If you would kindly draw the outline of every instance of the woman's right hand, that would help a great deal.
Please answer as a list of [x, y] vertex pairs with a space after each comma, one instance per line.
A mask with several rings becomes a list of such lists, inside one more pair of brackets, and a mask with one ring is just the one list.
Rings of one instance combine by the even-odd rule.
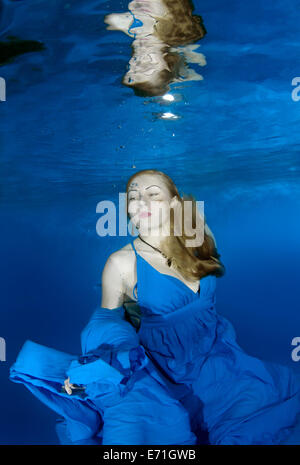
[[68, 377], [64, 382], [64, 386], [67, 393], [67, 394], [71, 395], [72, 393], [72, 388], [74, 388], [74, 385], [70, 383], [70, 378]]

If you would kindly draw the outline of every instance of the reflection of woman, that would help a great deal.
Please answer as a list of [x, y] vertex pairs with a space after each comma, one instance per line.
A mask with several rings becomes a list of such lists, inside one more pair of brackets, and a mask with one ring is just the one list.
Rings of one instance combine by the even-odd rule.
[[[130, 177], [127, 186], [129, 218], [139, 231], [139, 237], [111, 255], [106, 262], [102, 275], [102, 307], [96, 310], [81, 335], [83, 356], [77, 357], [28, 341], [24, 345], [15, 364], [11, 368], [11, 380], [22, 383], [47, 405], [65, 418], [57, 430], [62, 441], [71, 443], [134, 444], [186, 444], [207, 443], [205, 431], [211, 444], [282, 444], [294, 429], [300, 409], [300, 379], [285, 366], [263, 361], [246, 354], [237, 343], [234, 330], [230, 322], [216, 312], [216, 278], [223, 275], [224, 271], [213, 235], [196, 209], [192, 210], [193, 223], [184, 218], [182, 234], [177, 235], [182, 221], [178, 213], [186, 208], [175, 185], [167, 175], [155, 170], [143, 170]], [[189, 224], [204, 232], [203, 242], [187, 244], [186, 239], [192, 236]], [[132, 320], [140, 322], [134, 326], [129, 323], [130, 317], [124, 310], [129, 302], [138, 302], [138, 311]], [[59, 392], [59, 387], [68, 374], [65, 384], [66, 389], [75, 395]], [[71, 388], [75, 383], [84, 386], [84, 395]], [[164, 215], [171, 207], [175, 210], [173, 215]]]
[[[139, 96], [158, 96], [166, 94], [170, 90], [169, 83], [174, 82], [183, 70], [185, 63], [184, 58], [162, 43], [148, 39], [148, 41], [136, 40], [132, 46], [134, 51], [133, 55], [129, 63], [129, 69], [122, 80], [123, 84], [134, 89], [135, 94]], [[153, 47], [150, 50], [149, 45]]]
[[194, 8], [190, 0], [142, 0], [134, 1], [129, 2], [128, 8], [135, 17], [142, 15], [151, 17], [154, 21], [153, 28], [153, 35], [157, 37], [165, 43], [171, 46], [191, 43], [203, 38], [206, 32], [201, 16], [192, 14]]
[[[172, 1], [168, 0], [143, 0], [129, 2], [129, 12], [118, 14], [113, 13], [106, 16], [104, 21], [108, 24], [107, 30], [121, 30], [135, 39], [132, 45], [133, 54], [129, 64], [129, 69], [122, 81], [124, 85], [131, 87], [137, 95], [148, 96], [156, 96], [165, 94], [169, 89], [168, 84], [177, 80], [203, 79], [200, 75], [191, 69], [188, 74], [185, 70], [188, 60], [186, 54], [180, 55], [173, 47], [181, 46], [195, 42], [203, 38], [206, 32], [202, 19], [199, 15], [192, 15], [193, 7], [189, 0]], [[198, 64], [203, 63], [203, 55], [199, 54]]]
[[194, 8], [190, 0], [133, 0], [128, 5], [129, 12], [117, 14], [113, 13], [106, 16], [105, 21], [108, 25], [107, 29], [114, 30], [121, 30], [127, 34], [134, 37], [145, 37], [150, 34], [158, 38], [167, 45], [181, 45], [195, 42], [203, 38], [206, 32], [201, 16], [192, 14]]

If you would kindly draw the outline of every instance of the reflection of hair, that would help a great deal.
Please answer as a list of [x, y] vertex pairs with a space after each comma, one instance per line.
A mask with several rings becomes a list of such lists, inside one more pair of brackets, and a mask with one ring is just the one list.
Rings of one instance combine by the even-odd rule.
[[184, 61], [180, 54], [169, 51], [171, 46], [176, 46], [183, 45], [195, 42], [203, 38], [206, 32], [201, 16], [192, 14], [194, 7], [191, 0], [161, 0], [168, 11], [164, 17], [155, 17], [156, 21], [154, 28], [154, 35], [158, 37], [165, 45], [164, 54], [164, 58], [166, 62], [166, 69], [162, 70], [156, 74], [155, 78], [151, 77], [144, 82], [128, 83], [123, 79], [122, 83], [127, 86], [132, 88], [137, 96], [147, 97], [156, 96], [162, 96], [170, 90], [169, 85], [179, 74], [180, 67]]
[[[160, 249], [167, 257], [171, 259], [174, 267], [187, 279], [197, 280], [207, 275], [211, 274], [219, 277], [223, 276], [225, 272], [225, 268], [219, 259], [220, 255], [218, 252], [213, 238], [204, 231], [204, 240], [201, 246], [189, 247], [185, 245], [186, 240], [193, 240], [193, 238], [186, 233], [184, 226], [184, 201], [189, 199], [192, 203], [192, 227], [196, 228], [196, 215], [202, 219], [202, 225], [204, 229], [205, 219], [200, 216], [198, 211], [196, 201], [193, 196], [185, 196], [181, 197], [172, 179], [166, 174], [160, 171], [152, 169], [146, 169], [134, 173], [129, 179], [126, 186], [126, 194], [128, 191], [129, 185], [135, 177], [144, 174], [159, 176], [167, 188], [172, 199], [175, 195], [180, 202], [182, 209], [182, 235], [174, 235], [174, 213], [170, 215], [170, 235], [165, 237], [161, 242]], [[127, 200], [127, 213], [128, 211], [128, 198]]]
[[156, 17], [157, 22], [154, 27], [155, 33], [163, 42], [171, 46], [182, 45], [195, 42], [203, 38], [207, 32], [203, 23], [202, 17], [198, 15], [192, 15], [194, 7], [191, 0], [162, 0], [168, 11], [166, 15], [162, 18]]
[[163, 95], [169, 91], [170, 89], [168, 85], [175, 78], [179, 75], [180, 67], [182, 66], [184, 59], [177, 53], [171, 52], [169, 47], [165, 47], [162, 51], [164, 60], [166, 63], [166, 68], [157, 73], [154, 80], [150, 75], [148, 81], [134, 83], [128, 83], [123, 79], [123, 84], [129, 87], [132, 87], [136, 95], [145, 97], [150, 96], [159, 96]]

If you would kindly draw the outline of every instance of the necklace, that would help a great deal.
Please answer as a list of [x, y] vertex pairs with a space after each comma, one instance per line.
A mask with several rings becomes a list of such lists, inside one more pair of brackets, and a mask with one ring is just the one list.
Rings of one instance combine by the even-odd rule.
[[159, 252], [167, 261], [168, 266], [170, 267], [172, 262], [172, 259], [167, 257], [164, 253], [157, 248], [153, 246], [144, 240], [139, 236], [137, 237], [141, 238], [139, 239], [150, 246], [155, 250]]

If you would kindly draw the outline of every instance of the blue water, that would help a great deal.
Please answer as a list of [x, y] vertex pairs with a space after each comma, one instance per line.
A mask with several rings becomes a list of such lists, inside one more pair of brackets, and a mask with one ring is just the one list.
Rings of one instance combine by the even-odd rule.
[[[25, 39], [43, 41], [45, 51], [21, 55], [0, 68], [0, 74], [7, 82], [7, 101], [0, 102], [1, 196], [1, 279], [0, 284], [1, 306], [0, 336], [5, 338], [7, 346], [6, 362], [0, 362], [1, 409], [0, 444], [59, 444], [54, 429], [57, 415], [42, 404], [24, 387], [8, 381], [8, 371], [26, 339], [70, 353], [80, 353], [79, 335], [101, 297], [100, 279], [103, 266], [108, 255], [129, 241], [127, 237], [99, 237], [96, 232], [96, 204], [103, 199], [117, 201], [119, 192], [124, 192], [126, 181], [133, 172], [147, 168], [159, 169], [171, 176], [181, 192], [192, 193], [199, 200], [204, 200], [207, 221], [215, 235], [222, 260], [226, 267], [226, 275], [218, 280], [217, 307], [219, 312], [231, 320], [237, 332], [239, 344], [249, 353], [260, 358], [285, 363], [299, 372], [300, 362], [291, 360], [292, 338], [300, 336], [299, 287], [300, 257], [299, 237], [300, 103], [292, 99], [292, 79], [300, 75], [299, 58], [299, 9], [296, 0], [239, 1], [209, 0], [195, 1], [195, 12], [203, 17], [208, 34], [199, 44], [208, 64], [199, 70], [205, 79], [172, 85], [171, 93], [176, 94], [178, 101], [167, 104], [160, 99], [136, 97], [131, 89], [122, 86], [121, 80], [131, 55], [130, 38], [121, 32], [106, 30], [102, 19], [107, 13], [127, 11], [127, 2], [115, 1], [6, 0], [1, 2], [0, 19], [0, 41], [10, 34]], [[162, 112], [171, 112], [180, 117], [175, 120], [159, 119]]]

